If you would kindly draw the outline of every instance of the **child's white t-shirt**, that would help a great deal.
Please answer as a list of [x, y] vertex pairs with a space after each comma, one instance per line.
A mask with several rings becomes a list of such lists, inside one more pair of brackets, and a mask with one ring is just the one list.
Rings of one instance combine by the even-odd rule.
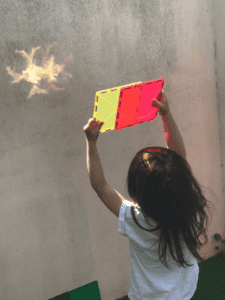
[[[118, 230], [120, 234], [129, 238], [130, 246], [130, 289], [128, 294], [129, 300], [190, 300], [196, 291], [199, 273], [199, 267], [196, 259], [189, 250], [184, 242], [182, 246], [184, 257], [188, 264], [193, 264], [193, 266], [184, 268], [175, 261], [170, 253], [169, 246], [167, 244], [167, 250], [166, 261], [169, 269], [160, 261], [158, 252], [159, 242], [155, 244], [156, 241], [159, 237], [159, 233], [155, 232], [148, 232], [138, 227], [133, 219], [131, 211], [131, 201], [125, 200], [120, 208]], [[135, 204], [134, 210], [136, 218], [141, 226], [147, 229], [154, 229], [156, 224], [153, 220], [147, 222], [154, 226], [151, 226], [147, 224], [139, 206]], [[173, 251], [175, 258], [177, 258], [176, 251]]]

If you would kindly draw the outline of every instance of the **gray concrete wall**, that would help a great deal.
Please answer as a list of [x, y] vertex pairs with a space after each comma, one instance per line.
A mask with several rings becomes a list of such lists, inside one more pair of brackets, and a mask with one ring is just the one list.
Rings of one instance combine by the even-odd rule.
[[[44, 1], [0, 0], [0, 55], [1, 59], [0, 72], [1, 93], [0, 98], [0, 222], [0, 298], [10, 300], [39, 300], [47, 299], [97, 280], [99, 284], [102, 300], [114, 300], [128, 293], [129, 287], [129, 241], [118, 233], [118, 220], [102, 203], [90, 186], [86, 163], [86, 144], [83, 127], [92, 116], [95, 92], [104, 89], [138, 81], [145, 81], [165, 77], [165, 92], [169, 100], [171, 110], [185, 142], [187, 159], [200, 183], [216, 194], [216, 198], [207, 193], [206, 197], [216, 205], [208, 236], [216, 232], [223, 234], [223, 219], [224, 203], [223, 194], [224, 172], [221, 166], [225, 159], [225, 122], [224, 95], [225, 65], [224, 61], [225, 35], [224, 25], [225, 5], [221, 0], [213, 2], [208, 0], [188, 1], [136, 1], [128, 0], [74, 1], [64, 0]], [[166, 146], [162, 120], [160, 116], [154, 121], [115, 132], [101, 134], [97, 144], [107, 182], [127, 198], [125, 180], [130, 162], [139, 149], [149, 146]], [[35, 52], [34, 59], [37, 66], [41, 67], [46, 48], [56, 42], [49, 51], [48, 58], [53, 55], [58, 66], [65, 63], [65, 71], [71, 74], [58, 75], [58, 82], [41, 81], [38, 86], [43, 91], [28, 98], [35, 85], [23, 79], [15, 84], [6, 68], [10, 67], [12, 71], [20, 74], [27, 68], [27, 60], [17, 50], [30, 54], [33, 48], [42, 47]], [[205, 258], [213, 255], [213, 246], [211, 240], [200, 252]], [[56, 87], [61, 88], [65, 86], [64, 90], [58, 92]]]

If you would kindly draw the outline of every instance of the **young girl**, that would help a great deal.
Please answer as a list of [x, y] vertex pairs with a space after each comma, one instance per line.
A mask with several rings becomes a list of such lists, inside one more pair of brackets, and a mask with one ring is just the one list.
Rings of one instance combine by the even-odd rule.
[[[143, 299], [190, 300], [194, 294], [197, 287], [199, 268], [197, 260], [204, 261], [197, 253], [197, 248], [202, 245], [198, 238], [202, 233], [207, 239], [203, 223], [208, 217], [205, 212], [206, 200], [202, 193], [199, 183], [192, 173], [191, 168], [186, 160], [185, 150], [178, 130], [170, 112], [166, 95], [162, 93], [161, 103], [156, 100], [154, 105], [158, 107], [163, 120], [166, 136], [168, 133], [167, 144], [169, 149], [161, 147], [151, 147], [140, 150], [133, 159], [130, 165], [127, 178], [128, 194], [135, 204], [134, 206], [128, 201], [124, 201], [120, 209], [119, 222], [119, 232], [123, 235], [129, 237], [130, 244], [131, 276], [130, 290], [128, 295], [130, 300]], [[169, 260], [169, 267], [165, 260], [167, 256]], [[200, 217], [199, 223], [196, 217]]]
[[[200, 185], [192, 172], [191, 168], [186, 159], [184, 144], [171, 114], [165, 93], [162, 93], [160, 102], [155, 99], [153, 105], [158, 107], [163, 120], [168, 148], [158, 147], [150, 147], [140, 150], [133, 159], [128, 170], [127, 183], [128, 193], [133, 202], [125, 200], [120, 207], [118, 229], [120, 234], [129, 238], [130, 246], [130, 289], [128, 295], [130, 300], [190, 300], [194, 294], [197, 287], [199, 268], [197, 260], [204, 261], [198, 254], [197, 249], [202, 244], [199, 240], [199, 236], [203, 234], [208, 242], [203, 224], [208, 218], [205, 212], [206, 200], [202, 193]], [[168, 264], [166, 261], [168, 256]]]

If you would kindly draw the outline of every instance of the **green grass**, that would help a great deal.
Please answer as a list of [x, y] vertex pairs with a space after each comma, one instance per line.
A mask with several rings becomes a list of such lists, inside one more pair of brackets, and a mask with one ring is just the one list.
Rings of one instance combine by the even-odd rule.
[[223, 254], [221, 254], [212, 257], [201, 263], [199, 263], [200, 272], [199, 273], [199, 278], [196, 292], [192, 298], [192, 300], [196, 300], [200, 299], [209, 300], [225, 299], [225, 263], [225, 258]]

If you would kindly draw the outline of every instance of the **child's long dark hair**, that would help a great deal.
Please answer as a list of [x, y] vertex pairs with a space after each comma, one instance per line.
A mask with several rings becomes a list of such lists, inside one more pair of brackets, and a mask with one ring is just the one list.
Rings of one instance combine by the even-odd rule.
[[[184, 267], [184, 264], [191, 266], [184, 260], [183, 253], [180, 243], [179, 236], [181, 234], [188, 248], [199, 261], [205, 260], [197, 254], [197, 247], [200, 248], [199, 245], [203, 245], [199, 240], [199, 236], [203, 234], [208, 242], [208, 239], [203, 224], [206, 217], [206, 224], [208, 217], [205, 212], [206, 200], [202, 193], [201, 189], [198, 182], [193, 175], [189, 164], [182, 156], [172, 150], [161, 147], [151, 147], [140, 150], [134, 157], [130, 165], [126, 182], [129, 196], [139, 205], [147, 222], [146, 216], [152, 218], [158, 225], [153, 229], [148, 229], [144, 228], [138, 223], [134, 213], [134, 207], [131, 207], [132, 216], [136, 224], [144, 230], [151, 232], [161, 230], [159, 248], [159, 256], [161, 260], [162, 256], [167, 267], [165, 259], [166, 255], [167, 244], [169, 244], [170, 252], [174, 260]], [[174, 256], [171, 247], [171, 241], [174, 241], [178, 260]], [[162, 241], [166, 242], [163, 253], [160, 257], [160, 246]], [[201, 218], [199, 223], [196, 216]]]

